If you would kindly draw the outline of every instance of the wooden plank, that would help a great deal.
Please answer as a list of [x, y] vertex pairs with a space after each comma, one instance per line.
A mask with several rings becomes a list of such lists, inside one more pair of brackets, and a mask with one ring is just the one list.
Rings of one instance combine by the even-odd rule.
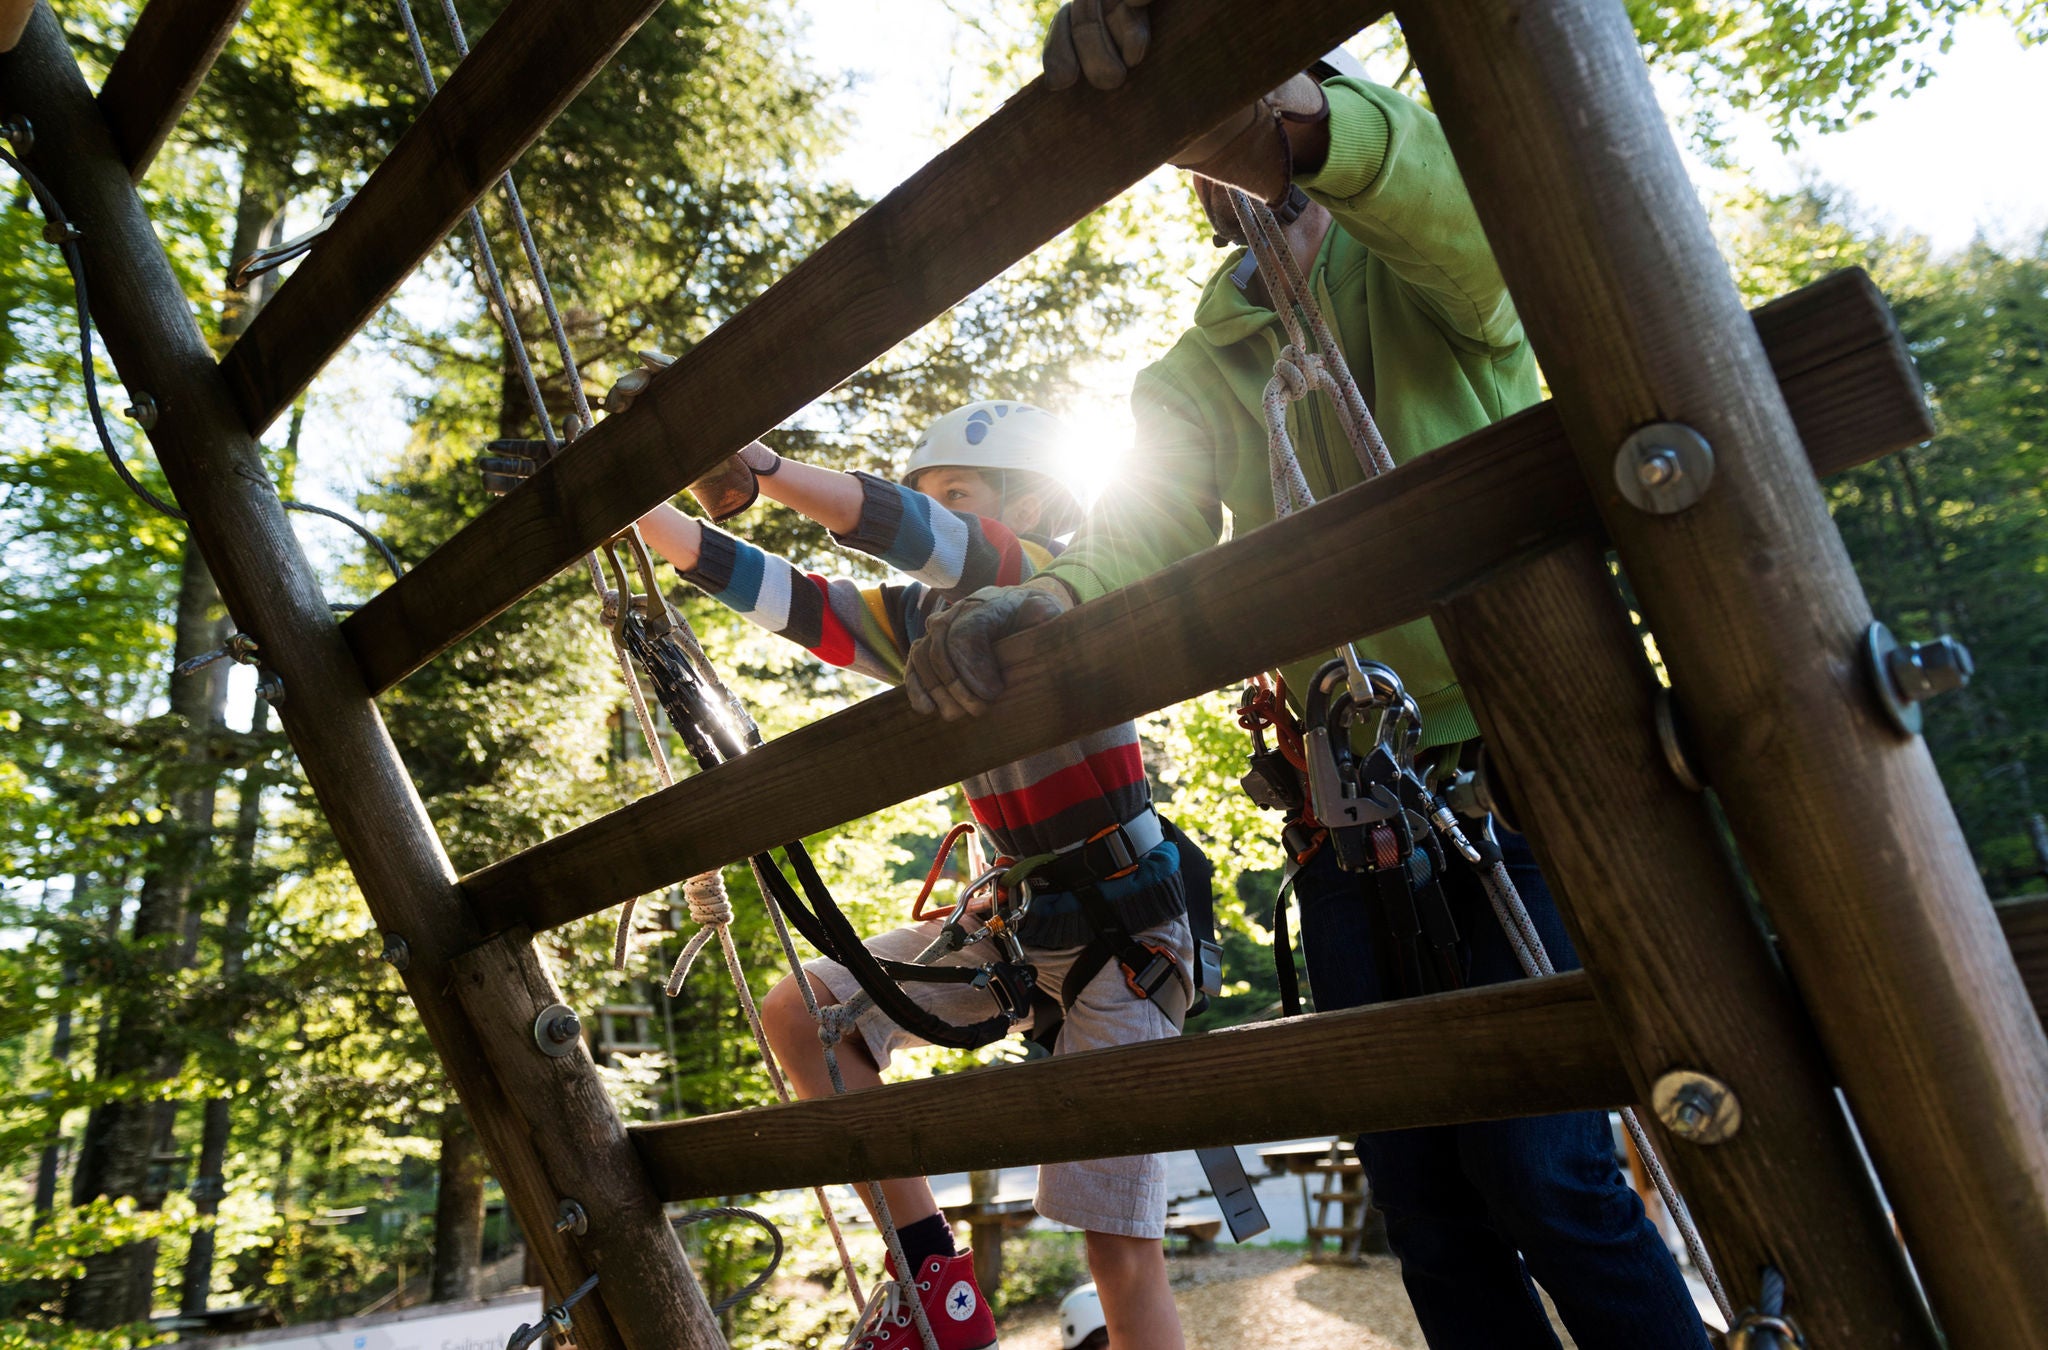
[[[492, 1069], [530, 1130], [555, 1137], [549, 1160], [549, 1181], [557, 1198], [576, 1202], [588, 1216], [603, 1216], [579, 1245], [580, 1254], [602, 1277], [601, 1286], [638, 1299], [642, 1291], [664, 1288], [673, 1273], [663, 1246], [642, 1241], [642, 1234], [667, 1226], [667, 1220], [584, 1042], [579, 1037], [567, 1055], [543, 1054], [534, 1040], [534, 1025], [543, 1010], [562, 1001], [560, 992], [532, 959], [532, 942], [525, 933], [499, 936], [450, 962], [454, 993], [470, 1017]], [[723, 1350], [724, 1342], [697, 1282], [687, 1279], [672, 1297], [649, 1299], [638, 1330], [659, 1345]]]
[[[1401, 11], [1409, 42], [1556, 399], [1582, 472], [1655, 636], [1750, 875], [1780, 937], [1785, 958], [1853, 1108], [1944, 1332], [1958, 1347], [2048, 1346], [2048, 1047], [1924, 744], [1887, 726], [1855, 657], [1871, 614], [1669, 132], [1624, 7], [1613, 0], [1433, 0]], [[1659, 419], [1689, 424], [1714, 448], [1717, 472], [1698, 503], [1670, 517], [1628, 507], [1615, 484], [1614, 458], [1630, 432]]]
[[[742, 760], [689, 780], [465, 878], [464, 890], [488, 926], [551, 927], [792, 838], [822, 830], [1080, 733], [1193, 696], [1287, 659], [1413, 618], [1524, 548], [1598, 527], [1552, 409], [1527, 411], [1288, 519], [1213, 549], [1013, 641], [1008, 677], [1014, 690], [996, 714], [962, 724], [915, 716], [901, 693], [887, 693], [776, 741]], [[1787, 332], [1788, 396], [1838, 419], [1811, 427], [1816, 469], [1828, 471], [1925, 438], [1927, 417], [1916, 382], [1902, 378], [1896, 332], [1868, 279], [1852, 273], [1758, 312], [1765, 333]], [[1121, 659], [1133, 649], [1153, 653], [1144, 664]], [[1357, 587], [1350, 579], [1370, 575], [1381, 584]]]
[[[1366, 1131], [1613, 1106], [1627, 1101], [1630, 1089], [1584, 975], [1572, 974], [979, 1070], [785, 1105], [631, 1129], [661, 1196], [672, 1201], [815, 1185], [1279, 1139], [1306, 1134]], [[962, 1121], [1002, 1122], [1000, 1129], [962, 1129]]]
[[[373, 689], [387, 688], [749, 441], [778, 425], [1028, 253], [1157, 167], [1175, 149], [1386, 11], [1373, 0], [1292, 0], [1286, 23], [1272, 23], [1267, 0], [1213, 0], [1164, 7], [1154, 15], [1151, 52], [1121, 89], [1051, 91], [1034, 81], [659, 376], [625, 417], [605, 419], [576, 446], [461, 531], [348, 620], [344, 627]], [[289, 296], [289, 286], [265, 314], [276, 314]]]
[[2048, 895], [2000, 901], [1994, 908], [2036, 1012], [2044, 1024], [2048, 1024]]
[[1512, 564], [1432, 616], [1478, 718], [1489, 752], [1534, 843], [1634, 1085], [1634, 1101], [1652, 1101], [1651, 1084], [1675, 1067], [1706, 1072], [1731, 1086], [1743, 1108], [1744, 1127], [1727, 1141], [1708, 1147], [1663, 1135], [1660, 1146], [1720, 1271], [1742, 1286], [1767, 1263], [1783, 1270], [1797, 1296], [1790, 1310], [1811, 1344], [1928, 1349], [1938, 1344], [1834, 1093], [1832, 1073], [1731, 867], [1704, 798], [1681, 787], [1664, 763], [1654, 731], [1655, 680], [1621, 608], [1599, 543], [1583, 540]]
[[260, 435], [360, 328], [651, 14], [658, 0], [525, 0], [504, 10], [355, 195], [354, 199], [221, 361], [221, 370], [251, 433]]
[[[669, 1350], [675, 1308], [698, 1308], [690, 1269], [667, 1223], [646, 1221], [647, 1205], [591, 1216], [601, 1235], [572, 1240], [553, 1233], [557, 1193], [550, 1178], [573, 1167], [572, 1142], [618, 1124], [600, 1089], [550, 1102], [550, 1129], [530, 1129], [491, 1069], [475, 1028], [451, 991], [451, 959], [483, 938], [466, 925], [454, 874], [289, 524], [256, 443], [243, 425], [84, 80], [48, 7], [38, 5], [21, 47], [0, 58], [0, 82], [12, 108], [32, 118], [38, 136], [29, 161], [80, 226], [95, 321], [124, 386], [153, 394], [160, 410], [150, 440], [238, 629], [259, 639], [266, 664], [282, 682], [281, 720], [380, 929], [407, 952], [402, 976], [446, 1073], [467, 1108], [551, 1288], [572, 1290], [590, 1271], [580, 1244], [630, 1242], [644, 1247], [664, 1275], [630, 1291], [606, 1286], [576, 1311], [577, 1344], [607, 1350]], [[514, 959], [528, 986], [544, 987], [546, 978], [529, 943], [520, 943]], [[691, 1345], [719, 1345], [714, 1324]], [[646, 1188], [644, 1173], [631, 1172], [621, 1182]]]
[[148, 0], [104, 81], [97, 100], [114, 142], [134, 181], [139, 182], [229, 40], [247, 7], [249, 0]]

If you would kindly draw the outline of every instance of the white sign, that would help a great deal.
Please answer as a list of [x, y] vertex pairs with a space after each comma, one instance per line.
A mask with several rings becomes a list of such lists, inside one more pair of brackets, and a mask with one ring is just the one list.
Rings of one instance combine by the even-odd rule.
[[259, 1350], [502, 1350], [520, 1324], [537, 1322], [543, 1314], [539, 1290], [528, 1290], [489, 1301], [422, 1306], [389, 1314], [282, 1329], [209, 1341], [210, 1348], [241, 1346]]

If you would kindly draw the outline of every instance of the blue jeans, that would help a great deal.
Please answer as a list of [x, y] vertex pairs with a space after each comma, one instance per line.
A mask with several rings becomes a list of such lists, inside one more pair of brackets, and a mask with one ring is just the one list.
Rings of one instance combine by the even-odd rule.
[[[1560, 1350], [1530, 1277], [1542, 1284], [1581, 1350], [1709, 1350], [1703, 1325], [1681, 1274], [1617, 1167], [1606, 1114], [1585, 1112], [1360, 1135], [1355, 1144], [1431, 1350]], [[1385, 999], [1362, 879], [1339, 870], [1326, 846], [1302, 870], [1296, 882], [1306, 968], [1319, 1012], [1364, 1005]], [[1475, 875], [1456, 867], [1444, 881], [1471, 986], [1522, 977]], [[1525, 839], [1504, 833], [1501, 841], [1510, 871], [1558, 969], [1577, 968], [1577, 959]]]

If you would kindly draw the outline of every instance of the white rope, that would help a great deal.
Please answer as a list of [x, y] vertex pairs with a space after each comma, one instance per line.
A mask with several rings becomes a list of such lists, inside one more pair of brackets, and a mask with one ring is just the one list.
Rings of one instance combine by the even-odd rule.
[[[1280, 225], [1268, 207], [1233, 188], [1232, 201], [1287, 338], [1263, 397], [1268, 432], [1269, 466], [1276, 520], [1315, 503], [1286, 426], [1288, 406], [1306, 400], [1314, 387], [1328, 396], [1366, 478], [1393, 470], [1393, 460]], [[1709, 1287], [1726, 1324], [1733, 1325], [1734, 1309], [1696, 1226], [1633, 1107], [1624, 1107], [1619, 1114], [1671, 1215], [1691, 1259]], [[1505, 864], [1497, 861], [1480, 873], [1492, 908], [1525, 977], [1554, 975], [1555, 967]]]
[[[774, 1055], [730, 931], [732, 913], [719, 872], [696, 876], [685, 883], [686, 902], [699, 927], [670, 978], [668, 994], [677, 995], [695, 957], [715, 934], [751, 1032], [779, 1100], [788, 1104], [793, 1095]], [[510, 170], [501, 178], [511, 215], [546, 314], [576, 411], [569, 437], [592, 427], [594, 420], [547, 272]], [[474, 206], [467, 213], [473, 249], [536, 418], [551, 452], [561, 447], [527, 347], [505, 293], [500, 272], [479, 212]], [[675, 782], [666, 752], [624, 642], [614, 631], [614, 649], [640, 731], [664, 788]], [[812, 1188], [836, 1249], [855, 1309], [864, 1308], [858, 1277], [841, 1227], [823, 1186]], [[414, 58], [429, 97], [438, 89], [409, 0], [396, 0]], [[624, 904], [614, 936], [614, 965], [624, 968], [637, 896]], [[681, 628], [690, 652], [733, 709], [740, 710], [736, 698], [717, 681], [686, 625]], [[442, 0], [453, 43], [463, 58], [469, 54], [466, 36], [452, 0]], [[587, 573], [601, 600], [608, 594], [596, 553], [585, 557]], [[902, 1247], [882, 1207], [883, 1222], [902, 1270]], [[937, 1350], [919, 1304], [918, 1318], [930, 1350]], [[781, 918], [764, 888], [763, 895], [782, 930]], [[612, 603], [628, 605], [631, 597], [620, 592]], [[843, 1092], [835, 1067], [834, 1083]], [[798, 966], [799, 980], [810, 992]], [[794, 952], [784, 932], [784, 946]]]

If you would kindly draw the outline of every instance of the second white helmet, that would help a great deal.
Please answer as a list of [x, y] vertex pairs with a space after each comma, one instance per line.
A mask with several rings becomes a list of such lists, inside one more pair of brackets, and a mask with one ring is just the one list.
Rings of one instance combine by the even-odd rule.
[[1077, 1350], [1095, 1332], [1106, 1329], [1106, 1321], [1095, 1284], [1089, 1283], [1076, 1288], [1060, 1303], [1059, 1316], [1063, 1350]]
[[921, 472], [940, 467], [1029, 471], [1063, 481], [1066, 467], [1065, 426], [1056, 416], [1032, 405], [1012, 400], [982, 400], [954, 409], [932, 423], [914, 445], [901, 481], [912, 488]]

